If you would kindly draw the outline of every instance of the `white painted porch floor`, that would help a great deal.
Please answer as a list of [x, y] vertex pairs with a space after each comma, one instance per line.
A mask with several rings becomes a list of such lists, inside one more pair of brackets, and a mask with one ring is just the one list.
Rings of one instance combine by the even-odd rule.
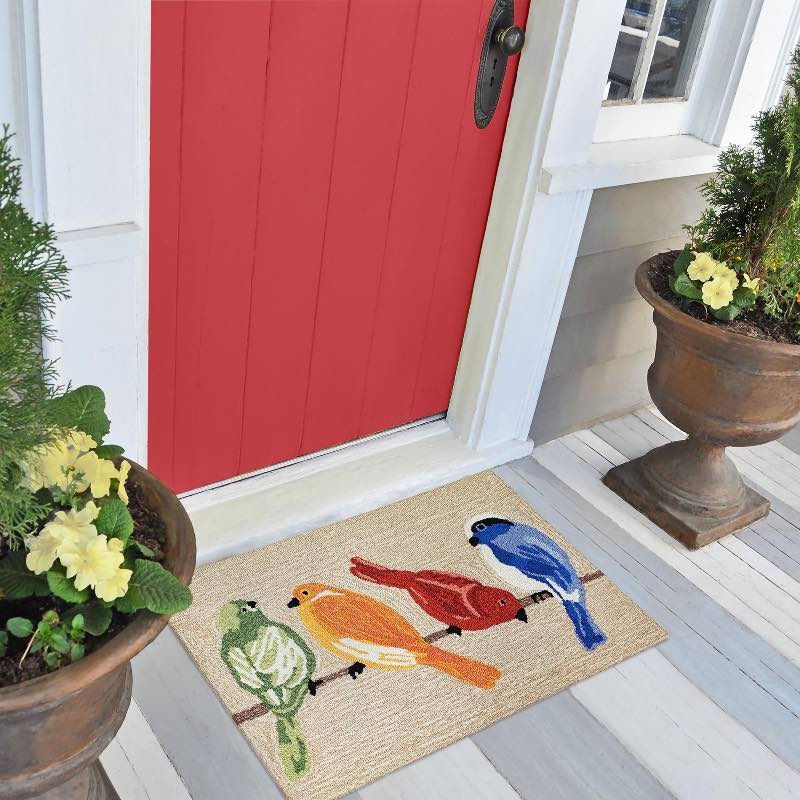
[[[368, 800], [438, 800], [461, 797], [488, 800], [533, 800], [709, 798], [800, 798], [800, 454], [780, 443], [730, 451], [745, 478], [773, 502], [770, 517], [699, 552], [688, 552], [603, 486], [600, 479], [607, 469], [681, 434], [652, 410], [642, 410], [536, 448], [532, 456], [499, 468], [497, 472], [669, 632], [669, 641], [452, 746], [384, 778], [351, 796]], [[266, 800], [282, 796], [169, 630], [134, 663], [135, 703], [119, 735], [101, 758], [123, 800]]]

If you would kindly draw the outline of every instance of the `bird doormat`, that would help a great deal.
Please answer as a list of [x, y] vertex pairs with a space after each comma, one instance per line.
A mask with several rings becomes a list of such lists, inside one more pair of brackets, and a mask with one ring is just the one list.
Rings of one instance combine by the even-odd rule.
[[665, 639], [667, 634], [493, 472], [486, 472], [381, 508], [199, 569], [193, 581], [194, 604], [172, 620], [173, 627], [249, 742], [291, 800], [327, 800], [338, 797], [564, 689]]

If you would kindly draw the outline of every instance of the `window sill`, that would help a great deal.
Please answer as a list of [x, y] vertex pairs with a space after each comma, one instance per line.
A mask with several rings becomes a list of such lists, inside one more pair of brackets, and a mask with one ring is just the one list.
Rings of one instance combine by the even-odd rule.
[[547, 166], [543, 168], [538, 191], [548, 194], [556, 194], [632, 184], [649, 181], [704, 174], [715, 171], [720, 148], [705, 143], [688, 134], [592, 144], [588, 163]]

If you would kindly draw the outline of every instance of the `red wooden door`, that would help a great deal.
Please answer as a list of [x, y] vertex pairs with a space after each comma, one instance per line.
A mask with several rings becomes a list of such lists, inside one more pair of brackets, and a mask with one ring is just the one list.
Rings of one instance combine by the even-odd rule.
[[[230, 2], [156, 2], [152, 4], [149, 405], [149, 466], [177, 491], [199, 487], [447, 410], [503, 137], [516, 64], [512, 58], [497, 113], [488, 128], [479, 131], [472, 118], [479, 52], [493, 0], [296, 0]], [[518, 0], [516, 24], [524, 25], [528, 4]]]

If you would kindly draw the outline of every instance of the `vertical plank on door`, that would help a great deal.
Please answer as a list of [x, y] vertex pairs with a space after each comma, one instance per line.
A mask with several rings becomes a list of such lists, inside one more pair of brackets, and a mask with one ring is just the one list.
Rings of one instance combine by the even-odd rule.
[[259, 2], [188, 3], [186, 22], [185, 74], [192, 77], [184, 85], [180, 232], [175, 382], [177, 395], [174, 424], [175, 478], [173, 488], [179, 490], [205, 485], [238, 473], [250, 298], [264, 107], [265, 76], [268, 57], [270, 2]]
[[[427, 299], [432, 291], [456, 158], [460, 127], [473, 121], [465, 109], [465, 97], [471, 101], [474, 88], [471, 75], [476, 41], [482, 38], [485, 0], [427, 0], [421, 8], [407, 107], [380, 279], [380, 291], [376, 310], [358, 435], [364, 436], [407, 422], [411, 417], [415, 380], [426, 330]], [[447, 31], [447, 58], [442, 57], [442, 31]], [[471, 284], [469, 270], [462, 269], [462, 279]], [[438, 411], [448, 406], [445, 397]]]
[[151, 227], [150, 252], [149, 338], [148, 417], [148, 466], [166, 482], [173, 482], [172, 461], [173, 446], [172, 437], [175, 394], [174, 370], [175, 358], [175, 318], [177, 299], [178, 253], [178, 224], [180, 209], [180, 170], [181, 102], [183, 75], [183, 49], [186, 2], [152, 4], [152, 74], [157, 77], [151, 83], [151, 124], [159, 133], [152, 138], [150, 156], [151, 191], [150, 196], [150, 215], [158, 224]]
[[403, 125], [420, 2], [384, 2], [380, 0], [363, 0], [350, 6], [334, 157], [313, 346], [301, 453], [313, 452], [357, 437], [359, 412], [366, 375], [371, 331]]
[[[456, 169], [452, 185], [447, 217], [443, 232], [442, 247], [428, 313], [425, 338], [417, 377], [411, 418], [421, 418], [445, 409], [449, 403], [473, 288], [473, 282], [485, 230], [519, 59], [509, 59], [503, 90], [493, 120], [486, 129], [480, 130], [473, 124], [462, 125]], [[516, 2], [514, 23], [525, 29], [529, 6], [527, 2]], [[476, 51], [470, 81], [475, 85], [479, 55]], [[465, 263], [473, 264], [472, 280], [465, 279]], [[473, 98], [470, 94], [465, 113], [472, 114]], [[487, 0], [483, 10], [486, 18], [493, 3]], [[474, 164], [484, 164], [486, 168], [476, 169]]]
[[[348, 5], [346, 0], [315, 0], [311, 2], [275, 3], [270, 28], [270, 62], [267, 75], [266, 108], [252, 294], [251, 298], [240, 474], [296, 457], [300, 447], [333, 154]], [[313, 58], [298, 60], [298, 42]]]

